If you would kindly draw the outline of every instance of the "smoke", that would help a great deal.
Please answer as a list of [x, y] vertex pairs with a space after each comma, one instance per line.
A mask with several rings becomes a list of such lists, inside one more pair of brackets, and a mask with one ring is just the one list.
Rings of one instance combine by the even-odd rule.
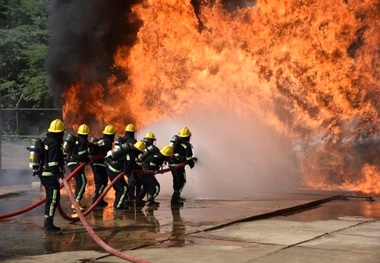
[[26, 149], [27, 146], [21, 144], [11, 143], [6, 143], [1, 146], [2, 154], [0, 177], [0, 186], [22, 185], [29, 184], [32, 182], [39, 181], [39, 179], [37, 176], [33, 177], [32, 175], [32, 171], [29, 167], [29, 153]]
[[[186, 197], [198, 199], [223, 199], [227, 200], [240, 199], [251, 199], [269, 195], [275, 193], [293, 191], [300, 186], [299, 165], [292, 145], [288, 140], [277, 133], [271, 128], [266, 126], [253, 116], [248, 119], [222, 109], [215, 109], [204, 110], [207, 114], [199, 112], [152, 124], [137, 133], [139, 140], [150, 130], [156, 134], [158, 148], [168, 144], [173, 135], [177, 134], [182, 127], [187, 126], [192, 133], [191, 142], [193, 146], [193, 151], [198, 160], [193, 170], [186, 166], [187, 178], [187, 183], [182, 194]], [[161, 185], [161, 195], [170, 195], [172, 191], [172, 177], [170, 173], [156, 175]]]
[[[47, 26], [51, 33], [48, 50], [45, 68], [49, 76], [49, 86], [53, 93], [55, 100], [55, 104], [60, 107], [64, 104], [61, 96], [66, 88], [74, 83], [81, 83], [84, 87], [91, 88], [94, 84], [98, 84], [102, 85], [107, 95], [106, 85], [107, 79], [111, 73], [118, 78], [114, 81], [125, 81], [129, 77], [117, 68], [113, 66], [113, 59], [116, 49], [121, 45], [125, 47], [132, 46], [135, 42], [137, 32], [142, 23], [131, 12], [131, 6], [140, 1], [136, 0], [115, 0], [111, 1], [103, 0], [94, 0], [90, 1], [82, 0], [53, 0], [48, 11], [48, 19]], [[84, 101], [89, 91], [84, 88], [80, 94]]]

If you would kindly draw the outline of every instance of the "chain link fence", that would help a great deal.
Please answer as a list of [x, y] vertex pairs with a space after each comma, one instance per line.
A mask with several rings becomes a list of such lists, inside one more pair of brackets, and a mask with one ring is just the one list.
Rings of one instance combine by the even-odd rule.
[[3, 168], [4, 155], [9, 152], [8, 145], [21, 145], [28, 146], [30, 143], [32, 138], [40, 138], [45, 137], [48, 128], [52, 120], [58, 118], [62, 118], [62, 108], [3, 108], [0, 112], [0, 162], [0, 169]]

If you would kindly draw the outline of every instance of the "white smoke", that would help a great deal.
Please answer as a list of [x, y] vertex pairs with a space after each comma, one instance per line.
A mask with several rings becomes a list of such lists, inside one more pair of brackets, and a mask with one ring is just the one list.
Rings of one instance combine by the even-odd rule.
[[[291, 143], [268, 127], [251, 117], [247, 120], [236, 114], [222, 110], [209, 110], [202, 113], [195, 113], [157, 122], [138, 130], [136, 138], [141, 140], [148, 131], [152, 131], [157, 138], [156, 145], [160, 148], [168, 144], [173, 136], [179, 132], [182, 127], [187, 126], [192, 133], [191, 142], [193, 146], [193, 151], [198, 160], [193, 170], [186, 166], [187, 176], [187, 183], [181, 196], [193, 199], [216, 199], [233, 200], [254, 199], [272, 195], [276, 193], [293, 192], [300, 184], [299, 166]], [[3, 168], [12, 168], [13, 177], [5, 176], [13, 179], [8, 184], [25, 183], [25, 179], [14, 174], [19, 169], [28, 170], [28, 152], [25, 148], [29, 145], [3, 145]], [[171, 172], [155, 175], [161, 185], [161, 197], [172, 195], [172, 177]], [[30, 177], [27, 181], [39, 178], [32, 178], [30, 169]]]
[[[238, 199], [251, 199], [270, 195], [274, 193], [294, 191], [299, 185], [300, 178], [299, 173], [299, 167], [291, 144], [272, 129], [267, 127], [252, 118], [246, 120], [242, 117], [223, 110], [214, 110], [201, 113], [193, 114], [159, 122], [150, 125], [137, 133], [138, 139], [142, 139], [147, 131], [152, 131], [157, 137], [156, 146], [161, 147], [169, 143], [172, 136], [178, 133], [182, 127], [187, 126], [192, 133], [191, 142], [193, 146], [193, 151], [198, 160], [193, 170], [186, 166], [187, 176], [187, 183], [182, 195], [189, 198], [200, 199], [222, 199], [227, 200]], [[156, 175], [161, 185], [161, 195], [172, 195], [172, 177], [170, 172]]]

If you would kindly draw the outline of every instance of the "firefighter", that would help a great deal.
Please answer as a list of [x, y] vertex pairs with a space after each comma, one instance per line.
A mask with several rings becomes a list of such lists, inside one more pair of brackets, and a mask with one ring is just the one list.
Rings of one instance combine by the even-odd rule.
[[135, 137], [136, 129], [134, 125], [135, 124], [129, 123], [125, 128], [125, 133], [123, 137], [122, 138], [122, 143], [129, 143], [130, 145], [134, 145], [137, 141]]
[[[173, 167], [179, 164], [184, 163], [188, 164], [192, 169], [198, 158], [193, 157], [192, 145], [190, 143], [191, 133], [188, 127], [183, 127], [178, 134], [179, 135], [174, 135], [171, 141], [171, 145], [173, 146], [174, 152], [174, 156], [169, 163], [169, 167]], [[186, 183], [186, 177], [185, 166], [178, 168], [171, 171], [173, 180], [173, 192], [171, 200], [171, 204], [176, 205], [183, 205], [184, 199], [180, 195]]]
[[160, 185], [155, 176], [155, 174], [152, 174], [146, 170], [156, 172], [162, 168], [173, 156], [173, 147], [169, 145], [166, 145], [157, 152], [153, 152], [143, 161], [142, 166], [144, 172], [141, 174], [139, 176], [146, 190], [147, 194], [147, 198], [145, 204], [145, 208], [153, 208], [159, 206], [159, 202], [156, 202], [155, 199], [158, 195], [160, 191]]
[[[107, 158], [105, 159], [106, 163], [106, 169], [107, 175], [112, 182], [122, 171], [124, 162], [125, 156], [120, 154], [116, 156], [112, 155], [116, 151], [120, 152], [124, 147], [129, 149], [129, 144], [124, 145], [120, 145], [111, 150], [107, 151]], [[128, 186], [126, 181], [124, 177], [120, 177], [113, 185], [113, 189], [115, 190], [115, 197], [113, 207], [115, 211], [120, 211], [127, 210], [128, 206], [124, 202], [128, 192]], [[115, 135], [116, 132], [114, 127], [111, 134], [113, 143]]]
[[138, 156], [143, 153], [146, 148], [146, 146], [144, 142], [140, 140], [136, 142], [133, 146], [130, 151], [128, 151], [125, 157], [124, 167], [123, 168], [124, 172], [128, 177], [128, 191], [127, 196], [131, 196], [132, 195], [136, 185], [138, 185], [140, 190], [141, 189], [142, 183], [139, 178], [138, 175], [137, 170], [141, 170], [141, 166], [138, 163]]
[[[127, 199], [129, 200], [133, 200], [137, 197], [136, 196], [142, 187], [140, 182], [135, 180], [135, 178], [130, 178], [130, 174], [129, 173], [125, 173], [128, 179], [128, 188], [129, 186]], [[135, 124], [129, 123], [125, 128], [125, 133], [121, 140], [122, 143], [127, 143], [131, 145], [134, 145], [137, 141], [135, 137], [135, 134], [137, 131], [134, 125]], [[134, 183], [129, 183], [130, 180], [134, 181], [132, 182]], [[144, 145], [145, 147], [145, 142]]]
[[[142, 163], [147, 157], [153, 153], [159, 152], [159, 148], [155, 145], [156, 139], [155, 134], [149, 130], [142, 139], [145, 144], [146, 147], [143, 153], [138, 156], [138, 161], [141, 166]], [[139, 177], [136, 177], [139, 184], [136, 184], [136, 197], [135, 204], [137, 207], [141, 207], [145, 205], [145, 201], [143, 201], [143, 197], [144, 198], [146, 194], [146, 190], [142, 184], [141, 180], [139, 180]]]
[[148, 150], [149, 146], [150, 147], [155, 149], [155, 151], [159, 151], [158, 147], [155, 145], [156, 139], [155, 134], [152, 132], [150, 131], [146, 133], [143, 139], [144, 143], [145, 141], [146, 149], [149, 151], [151, 151], [150, 149]]
[[[88, 136], [90, 132], [89, 125], [83, 124], [78, 127], [77, 134], [72, 151], [68, 157], [67, 166], [71, 173], [80, 165], [84, 162], [89, 162], [90, 160], [88, 151], [89, 147]], [[85, 210], [86, 206], [80, 202], [83, 197], [87, 183], [85, 172], [85, 167], [83, 167], [74, 175], [74, 179], [76, 184], [74, 195], [75, 198], [81, 211]], [[71, 207], [73, 210], [72, 217], [78, 217], [78, 216], [73, 205]]]
[[60, 180], [62, 180], [64, 176], [64, 157], [62, 147], [64, 132], [65, 130], [63, 121], [60, 119], [55, 119], [50, 124], [47, 135], [43, 142], [44, 149], [43, 166], [42, 172], [40, 178], [41, 183], [45, 189], [46, 195], [46, 200], [44, 212], [44, 231], [46, 235], [51, 235], [62, 234], [61, 229], [53, 224], [55, 212], [60, 200]]
[[[95, 191], [93, 197], [93, 204], [103, 192], [108, 183], [107, 166], [105, 162], [105, 158], [100, 158], [93, 161], [91, 166], [93, 170], [94, 177]], [[114, 141], [115, 137], [116, 131], [113, 125], [107, 125], [103, 131], [103, 136], [95, 143], [97, 151], [97, 154], [103, 155], [105, 157], [110, 150], [112, 149], [112, 145]], [[98, 203], [98, 207], [105, 207], [109, 204], [103, 199]]]

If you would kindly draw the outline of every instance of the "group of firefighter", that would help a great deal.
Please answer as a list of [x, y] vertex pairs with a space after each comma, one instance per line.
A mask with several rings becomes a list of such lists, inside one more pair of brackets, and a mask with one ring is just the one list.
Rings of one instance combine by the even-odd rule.
[[[173, 179], [173, 193], [171, 199], [171, 206], [182, 206], [184, 199], [180, 196], [186, 182], [185, 164], [193, 168], [197, 158], [193, 156], [192, 146], [190, 142], [191, 133], [188, 127], [183, 127], [178, 134], [173, 136], [170, 143], [161, 148], [157, 148], [155, 134], [151, 131], [146, 133], [142, 140], [137, 140], [135, 136], [136, 129], [133, 123], [126, 125], [124, 136], [117, 136], [114, 125], [108, 125], [104, 128], [102, 138], [88, 138], [90, 131], [89, 125], [84, 124], [80, 125], [75, 135], [69, 134], [64, 138], [65, 127], [62, 119], [55, 119], [50, 124], [46, 137], [42, 142], [43, 148], [40, 169], [37, 173], [46, 192], [46, 201], [44, 215], [44, 230], [47, 235], [62, 233], [61, 229], [53, 224], [54, 215], [60, 200], [60, 185], [65, 173], [64, 167], [66, 164], [71, 173], [84, 163], [90, 164], [93, 172], [95, 188], [92, 203], [97, 202], [97, 208], [102, 208], [109, 205], [105, 200], [99, 198], [110, 181], [112, 181], [115, 192], [113, 207], [115, 211], [123, 211], [128, 209], [132, 203], [136, 207], [155, 208], [159, 206], [159, 202], [154, 201], [160, 191], [160, 184], [154, 175], [167, 164], [171, 171]], [[81, 201], [84, 195], [87, 183], [84, 165], [74, 175], [75, 185], [74, 196], [81, 211], [84, 211], [86, 207]], [[113, 181], [122, 171], [127, 178], [123, 176], [113, 183]], [[72, 217], [78, 217], [73, 206]]]

